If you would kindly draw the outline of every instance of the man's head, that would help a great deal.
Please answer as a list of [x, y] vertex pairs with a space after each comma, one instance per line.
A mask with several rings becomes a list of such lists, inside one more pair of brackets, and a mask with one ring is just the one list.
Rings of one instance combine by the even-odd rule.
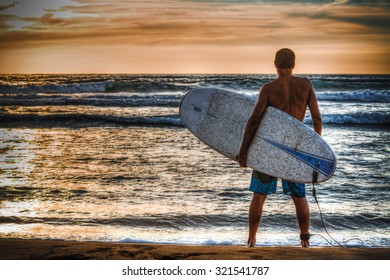
[[281, 49], [276, 53], [274, 63], [276, 68], [281, 69], [290, 69], [294, 68], [295, 64], [295, 56], [294, 52], [290, 49], [286, 48], [282, 48], [284, 49]]

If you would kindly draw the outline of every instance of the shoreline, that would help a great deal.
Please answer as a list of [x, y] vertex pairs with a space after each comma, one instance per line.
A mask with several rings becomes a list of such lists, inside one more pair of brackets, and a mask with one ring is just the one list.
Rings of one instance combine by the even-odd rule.
[[89, 241], [88, 242], [55, 240], [21, 239], [0, 238], [0, 259], [5, 260], [390, 260], [390, 247], [360, 248], [316, 247], [307, 248], [295, 247], [261, 247], [249, 248], [244, 246], [232, 245], [189, 245], [126, 243], [113, 243]]

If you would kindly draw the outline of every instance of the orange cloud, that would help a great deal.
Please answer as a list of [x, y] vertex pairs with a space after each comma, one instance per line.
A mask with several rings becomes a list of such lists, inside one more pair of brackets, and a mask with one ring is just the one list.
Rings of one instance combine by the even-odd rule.
[[[41, 17], [22, 17], [15, 14], [7, 14], [7, 6], [0, 10], [0, 46], [1, 56], [0, 72], [123, 72], [127, 73], [148, 72], [187, 72], [228, 73], [247, 72], [274, 72], [272, 61], [275, 50], [284, 47], [291, 47], [298, 53], [297, 71], [305, 72], [358, 73], [389, 73], [388, 65], [389, 49], [387, 45], [389, 37], [385, 30], [388, 23], [387, 16], [388, 6], [363, 6], [350, 4], [330, 4], [325, 1], [313, 1], [309, 4], [296, 3], [289, 5], [276, 5], [269, 1], [241, 1], [240, 5], [232, 1], [183, 1], [179, 0], [163, 1], [103, 1], [81, 0], [75, 5], [68, 5], [55, 9], [46, 9]], [[20, 30], [11, 29], [9, 23], [10, 18], [27, 22], [31, 24]], [[58, 61], [56, 68], [43, 64], [42, 61]], [[357, 68], [357, 60], [363, 63]]]

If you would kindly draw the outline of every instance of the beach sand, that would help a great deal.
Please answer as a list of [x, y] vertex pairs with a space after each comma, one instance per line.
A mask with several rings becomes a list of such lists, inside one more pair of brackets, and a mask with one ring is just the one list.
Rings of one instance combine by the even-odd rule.
[[147, 244], [92, 242], [59, 241], [28, 239], [0, 239], [0, 259], [9, 260], [45, 260], [49, 259], [66, 260], [90, 259], [91, 260], [125, 260], [386, 260], [390, 259], [390, 248], [353, 248], [319, 247], [306, 248], [294, 247], [263, 247], [249, 248], [242, 246], [202, 246]]

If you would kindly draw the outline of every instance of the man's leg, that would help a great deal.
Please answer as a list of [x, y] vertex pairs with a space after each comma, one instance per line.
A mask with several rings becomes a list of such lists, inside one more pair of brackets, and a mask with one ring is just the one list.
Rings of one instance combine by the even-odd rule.
[[[296, 209], [296, 213], [299, 226], [301, 235], [305, 235], [309, 234], [310, 211], [306, 198], [307, 197], [297, 197], [291, 196], [294, 202]], [[301, 243], [302, 247], [309, 247], [309, 240], [301, 240]]]
[[267, 195], [260, 194], [256, 193], [253, 193], [253, 195], [251, 203], [249, 209], [249, 235], [247, 243], [248, 247], [254, 247], [256, 243], [256, 235], [260, 222], [262, 214], [263, 209], [263, 205]]

